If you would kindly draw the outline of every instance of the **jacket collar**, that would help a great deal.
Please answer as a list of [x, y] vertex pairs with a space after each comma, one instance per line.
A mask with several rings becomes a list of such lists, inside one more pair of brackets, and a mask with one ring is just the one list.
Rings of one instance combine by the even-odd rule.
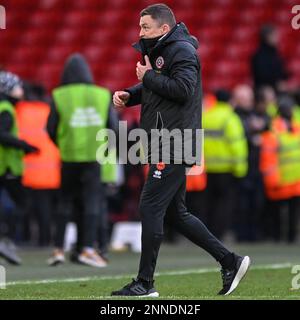
[[[170, 30], [167, 34], [163, 35], [152, 50], [153, 51], [165, 46], [172, 42], [177, 41], [185, 41], [190, 43], [196, 48], [198, 48], [198, 42], [196, 38], [190, 35], [188, 30], [184, 23], [180, 22], [181, 23], [177, 23], [175, 27]], [[143, 54], [145, 51], [143, 47], [142, 41], [138, 41], [132, 45], [134, 49], [135, 49]]]

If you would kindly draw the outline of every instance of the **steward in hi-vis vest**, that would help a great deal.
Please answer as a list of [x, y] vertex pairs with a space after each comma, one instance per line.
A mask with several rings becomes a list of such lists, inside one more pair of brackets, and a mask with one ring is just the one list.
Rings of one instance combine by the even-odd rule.
[[231, 226], [232, 222], [232, 214], [234, 206], [234, 196], [237, 180], [245, 177], [248, 170], [248, 146], [244, 129], [241, 119], [229, 103], [230, 99], [230, 95], [227, 91], [219, 90], [216, 94], [217, 101], [214, 106], [204, 111], [203, 116], [204, 140], [204, 157], [205, 169], [207, 176], [207, 184], [205, 192], [205, 202], [207, 206], [207, 226], [217, 237], [222, 238]]
[[[9, 72], [2, 71], [0, 74], [0, 191], [2, 189], [6, 190], [13, 201], [16, 204], [15, 217], [16, 224], [21, 223], [19, 218], [25, 214], [26, 198], [21, 182], [21, 178], [23, 171], [23, 157], [24, 153], [38, 152], [37, 148], [18, 138], [18, 130], [14, 105], [23, 97], [24, 89], [23, 91], [22, 83], [19, 77]], [[8, 242], [2, 241], [0, 233], [0, 256], [4, 257], [10, 264], [20, 264], [21, 260], [16, 254], [12, 246]], [[18, 225], [13, 225], [14, 229], [16, 229]], [[0, 230], [2, 229], [0, 225]]]
[[[94, 249], [98, 228], [104, 229], [101, 224], [106, 223], [102, 218], [104, 214], [105, 191], [102, 182], [113, 182], [116, 177], [116, 165], [108, 164], [99, 164], [96, 159], [97, 150], [101, 144], [96, 138], [98, 131], [109, 127], [116, 130], [117, 120], [110, 107], [111, 101], [111, 93], [106, 89], [95, 85], [91, 71], [83, 56], [79, 54], [73, 54], [66, 61], [62, 75], [60, 86], [53, 90], [53, 103], [47, 127], [50, 136], [57, 145], [59, 149], [62, 162], [62, 203], [56, 228], [55, 247], [54, 253], [48, 262], [52, 266], [64, 261], [63, 251], [65, 227], [67, 222], [71, 220], [75, 209], [73, 205], [75, 199], [80, 208], [81, 223], [77, 224], [79, 237], [77, 245], [76, 260], [82, 263], [97, 267], [106, 267], [106, 262]], [[114, 156], [116, 150], [110, 150]]]
[[50, 140], [45, 128], [50, 111], [50, 107], [46, 102], [34, 100], [36, 101], [21, 101], [16, 106], [16, 114], [20, 137], [38, 147], [40, 151], [38, 154], [30, 155], [24, 157], [24, 170], [22, 180], [23, 185], [29, 188], [36, 189], [58, 189], [60, 186], [60, 168], [61, 166], [59, 153], [58, 149], [52, 141]]
[[281, 220], [283, 209], [288, 209], [284, 212], [288, 219], [288, 241], [292, 242], [296, 239], [297, 229], [298, 213], [300, 209], [300, 126], [293, 118], [293, 111], [295, 104], [293, 100], [289, 97], [281, 97], [278, 103], [279, 116], [274, 119], [272, 123], [271, 129], [262, 134], [262, 139], [260, 159], [260, 169], [262, 173], [265, 191], [267, 197], [269, 201], [269, 208], [268, 212], [272, 215], [272, 221], [276, 222], [272, 228], [274, 240], [281, 240], [282, 231], [281, 233], [282, 225]]
[[[13, 175], [17, 176], [21, 176], [23, 171], [23, 156], [24, 152], [20, 149], [13, 148], [4, 144], [0, 144], [0, 176], [3, 176], [9, 170]], [[13, 105], [8, 101], [0, 101], [0, 114], [7, 113], [12, 120], [12, 125], [9, 132], [14, 138], [18, 139], [18, 128], [17, 128], [15, 112]]]

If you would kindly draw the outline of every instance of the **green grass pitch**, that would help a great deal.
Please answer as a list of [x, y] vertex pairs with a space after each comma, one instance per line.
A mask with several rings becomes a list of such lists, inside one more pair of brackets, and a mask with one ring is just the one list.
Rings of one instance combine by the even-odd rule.
[[[252, 260], [252, 264], [250, 270], [236, 291], [228, 297], [221, 297], [216, 295], [221, 286], [221, 278], [218, 265], [210, 256], [190, 243], [184, 242], [175, 246], [163, 245], [160, 252], [155, 285], [160, 294], [160, 299], [245, 299], [300, 299], [300, 289], [292, 289], [292, 280], [295, 275], [291, 271], [293, 266], [300, 264], [300, 250], [298, 245], [291, 246], [285, 245], [273, 245], [269, 244], [255, 245], [233, 246], [234, 250], [241, 254], [248, 254]], [[19, 267], [8, 266], [0, 259], [0, 264], [6, 267], [6, 278], [7, 282], [6, 289], [0, 289], [0, 299], [98, 299], [110, 299], [111, 291], [117, 289], [130, 281], [135, 274], [139, 259], [139, 254], [129, 253], [111, 253], [110, 258], [110, 263], [107, 268], [99, 269], [71, 263], [67, 261], [64, 265], [53, 267], [46, 266], [45, 261], [49, 254], [49, 250], [28, 250], [22, 250], [23, 265]]]

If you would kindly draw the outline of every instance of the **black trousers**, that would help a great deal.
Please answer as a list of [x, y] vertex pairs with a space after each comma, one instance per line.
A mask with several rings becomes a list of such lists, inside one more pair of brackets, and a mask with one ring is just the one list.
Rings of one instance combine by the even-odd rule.
[[141, 196], [139, 207], [142, 221], [142, 249], [138, 277], [145, 280], [152, 280], [154, 273], [159, 250], [163, 236], [163, 225], [166, 212], [169, 207], [172, 209], [167, 212], [173, 215], [170, 220], [177, 230], [197, 245], [205, 250], [210, 254], [219, 262], [222, 258], [230, 252], [225, 248], [221, 242], [214, 237], [200, 220], [188, 212], [185, 203], [186, 181], [186, 167], [183, 165], [177, 165], [171, 164], [165, 166], [164, 170], [158, 170], [156, 165], [151, 165]]
[[[107, 204], [106, 195], [102, 194], [102, 190], [104, 192], [105, 187], [101, 184], [101, 194], [98, 196], [100, 208], [97, 224], [98, 224], [97, 234], [96, 241], [98, 244], [98, 248], [103, 256], [108, 253], [109, 245], [109, 221]], [[77, 241], [74, 249], [76, 253], [80, 253], [84, 246], [84, 217], [82, 214], [84, 207], [83, 203], [79, 196], [74, 198], [73, 209], [73, 216], [72, 221], [73, 219], [77, 226]]]
[[76, 212], [81, 216], [76, 219], [80, 224], [78, 228], [80, 232], [79, 236], [82, 247], [93, 247], [95, 242], [97, 239], [97, 231], [99, 224], [101, 212], [101, 203], [100, 199], [104, 194], [100, 178], [100, 165], [96, 162], [90, 163], [62, 163], [62, 174], [61, 197], [56, 220], [56, 227], [55, 246], [59, 248], [63, 248], [66, 225], [69, 221], [73, 220], [76, 210], [74, 210], [75, 203], [81, 212]]
[[[10, 220], [10, 224], [12, 228], [9, 232], [8, 237], [14, 238], [17, 234], [19, 238], [23, 239], [23, 228], [24, 218], [26, 214], [27, 210], [27, 205], [26, 194], [25, 190], [22, 185], [20, 176], [15, 176], [8, 172], [6, 174], [0, 177], [0, 189], [5, 189], [17, 207], [14, 211]], [[0, 235], [0, 237], [4, 235]]]
[[233, 212], [235, 207], [235, 203], [236, 199], [234, 199], [235, 187], [234, 179], [232, 174], [226, 173], [207, 173], [207, 186], [205, 192], [205, 208], [207, 220], [207, 226], [218, 238], [222, 238], [228, 230], [232, 227], [233, 219]]
[[26, 225], [27, 237], [31, 240], [32, 233], [31, 228], [31, 224], [32, 220], [37, 221], [38, 231], [38, 244], [41, 246], [48, 246], [51, 241], [51, 231], [52, 223], [55, 213], [57, 210], [57, 205], [59, 198], [59, 194], [58, 190], [54, 189], [36, 189], [26, 188], [26, 192], [28, 200], [28, 212], [31, 213], [27, 215]]
[[257, 241], [262, 239], [262, 214], [265, 201], [264, 191], [263, 187], [263, 183], [261, 177], [258, 172], [258, 174], [249, 175], [242, 179], [238, 184], [238, 189], [236, 193], [237, 197], [235, 201], [236, 201], [236, 205], [234, 219], [234, 231], [236, 238], [238, 242], [244, 241], [251, 242]]

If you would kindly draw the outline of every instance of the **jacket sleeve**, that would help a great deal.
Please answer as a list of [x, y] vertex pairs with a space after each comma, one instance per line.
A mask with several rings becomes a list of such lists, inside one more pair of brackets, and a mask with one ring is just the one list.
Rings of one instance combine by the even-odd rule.
[[107, 122], [107, 128], [113, 130], [118, 136], [118, 128], [119, 120], [118, 115], [114, 108], [112, 102], [109, 107], [109, 110]]
[[163, 75], [154, 70], [148, 70], [145, 74], [143, 78], [143, 82], [144, 86], [151, 90], [155, 93], [165, 98], [170, 100], [174, 100], [178, 102], [185, 102], [188, 98], [194, 94], [196, 84], [197, 84], [198, 73], [200, 72], [200, 66], [197, 55], [189, 50], [185, 48], [179, 48], [173, 59], [172, 63], [170, 67], [170, 76]]
[[50, 113], [48, 117], [47, 124], [47, 131], [50, 138], [55, 144], [57, 144], [56, 140], [58, 123], [59, 121], [59, 117], [54, 101], [52, 101], [50, 105]]
[[3, 111], [5, 112], [0, 113], [0, 144], [4, 145], [4, 146], [22, 150], [25, 151], [30, 147], [29, 143], [28, 145], [24, 140], [19, 139], [11, 134], [10, 132], [11, 128], [13, 125], [13, 118], [9, 112]]
[[142, 83], [141, 83], [136, 84], [136, 85], [126, 89], [124, 90], [130, 94], [130, 96], [129, 100], [126, 105], [128, 107], [137, 105], [141, 103], [142, 91]]

